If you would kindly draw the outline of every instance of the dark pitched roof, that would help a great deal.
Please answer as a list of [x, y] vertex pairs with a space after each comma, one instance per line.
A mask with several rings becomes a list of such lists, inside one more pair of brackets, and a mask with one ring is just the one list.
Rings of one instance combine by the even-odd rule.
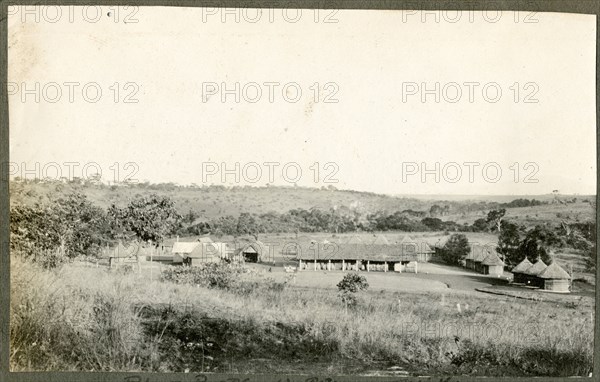
[[536, 276], [543, 272], [547, 267], [547, 265], [540, 259], [530, 267], [528, 268], [523, 272], [524, 274]]
[[532, 263], [525, 257], [526, 258], [522, 261], [512, 269], [512, 273], [522, 273], [530, 267], [532, 266]]

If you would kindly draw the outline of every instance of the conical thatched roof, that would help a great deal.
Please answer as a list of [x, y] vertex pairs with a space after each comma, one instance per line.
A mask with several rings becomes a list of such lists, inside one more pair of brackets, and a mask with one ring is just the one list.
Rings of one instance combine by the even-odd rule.
[[372, 241], [372, 245], [388, 245], [390, 244], [386, 237], [385, 237], [382, 235], [377, 235], [373, 242]]
[[518, 264], [518, 265], [513, 268], [512, 273], [522, 273], [530, 267], [532, 266], [532, 264], [525, 256], [525, 259]]
[[504, 262], [494, 253], [490, 253], [482, 262], [483, 265], [492, 266], [503, 266]]
[[362, 239], [358, 236], [357, 235], [353, 235], [344, 243], [349, 245], [354, 244], [363, 244], [363, 243]]
[[523, 272], [524, 274], [537, 276], [538, 275], [544, 271], [547, 267], [547, 265], [540, 259], [530, 267]]
[[416, 244], [416, 243], [410, 236], [406, 235], [405, 234], [399, 242], [398, 240], [398, 244]]
[[553, 263], [546, 267], [544, 271], [540, 273], [538, 277], [546, 279], [570, 279], [571, 277], [566, 271], [555, 262], [553, 262]]
[[473, 261], [476, 262], [483, 262], [487, 256], [492, 253], [485, 247], [474, 247], [473, 250], [474, 255], [473, 256]]

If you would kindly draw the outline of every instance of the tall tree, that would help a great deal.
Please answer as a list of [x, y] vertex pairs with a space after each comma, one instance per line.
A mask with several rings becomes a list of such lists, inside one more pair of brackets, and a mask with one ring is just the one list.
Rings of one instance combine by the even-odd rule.
[[524, 259], [525, 255], [522, 255], [519, 251], [519, 247], [521, 243], [520, 232], [520, 228], [514, 223], [507, 221], [502, 221], [498, 242], [497, 251], [508, 265], [515, 265]]
[[440, 253], [442, 260], [448, 264], [453, 265], [460, 265], [461, 261], [464, 260], [469, 253], [471, 249], [467, 237], [463, 234], [453, 234], [441, 249]]
[[492, 224], [492, 230], [498, 230], [500, 233], [502, 226], [502, 222], [504, 217], [506, 213], [506, 209], [498, 209], [496, 210], [492, 210], [488, 212], [487, 219], [486, 219], [488, 223]]
[[526, 236], [519, 246], [519, 251], [522, 258], [527, 257], [529, 261], [534, 262], [540, 259], [548, 265], [553, 261], [548, 250], [554, 246], [558, 246], [561, 244], [560, 240], [554, 231], [545, 226], [539, 225], [528, 231]]
[[125, 208], [121, 209], [114, 205], [109, 208], [108, 214], [112, 219], [115, 236], [126, 237], [128, 233], [133, 233], [138, 240], [145, 241], [149, 240], [157, 244], [162, 242], [167, 235], [173, 233], [178, 226], [181, 218], [174, 206], [174, 202], [169, 197], [152, 194], [148, 196], [136, 196]]

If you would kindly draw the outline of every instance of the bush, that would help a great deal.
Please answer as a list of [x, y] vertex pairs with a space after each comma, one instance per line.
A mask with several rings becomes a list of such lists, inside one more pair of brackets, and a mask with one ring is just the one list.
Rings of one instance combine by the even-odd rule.
[[161, 273], [161, 280], [166, 281], [171, 281], [177, 283], [197, 285], [210, 288], [225, 289], [231, 288], [235, 280], [235, 274], [240, 273], [242, 269], [238, 266], [218, 263], [208, 263], [200, 266], [188, 267], [172, 267], [165, 270]]
[[337, 285], [340, 295], [342, 302], [347, 306], [357, 306], [357, 300], [356, 293], [360, 291], [368, 289], [369, 285], [365, 277], [360, 275], [356, 273], [350, 273], [345, 275], [341, 281]]

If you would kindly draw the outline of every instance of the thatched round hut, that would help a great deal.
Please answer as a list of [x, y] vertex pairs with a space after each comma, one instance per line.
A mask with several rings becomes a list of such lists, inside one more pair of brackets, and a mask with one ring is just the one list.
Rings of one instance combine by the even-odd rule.
[[541, 288], [544, 286], [544, 281], [539, 276], [548, 266], [540, 259], [531, 266], [532, 267], [527, 268], [523, 273], [525, 276], [525, 284], [529, 286], [533, 286]]
[[482, 262], [483, 272], [485, 274], [497, 276], [502, 276], [504, 269], [504, 262], [499, 258], [497, 254], [493, 253], [489, 253]]
[[543, 280], [543, 288], [550, 291], [567, 293], [570, 292], [570, 282], [571, 276], [561, 267], [555, 262], [552, 262], [544, 271], [539, 274], [539, 278]]
[[513, 283], [526, 283], [526, 276], [523, 272], [533, 265], [526, 257], [523, 260], [512, 269], [513, 276]]

